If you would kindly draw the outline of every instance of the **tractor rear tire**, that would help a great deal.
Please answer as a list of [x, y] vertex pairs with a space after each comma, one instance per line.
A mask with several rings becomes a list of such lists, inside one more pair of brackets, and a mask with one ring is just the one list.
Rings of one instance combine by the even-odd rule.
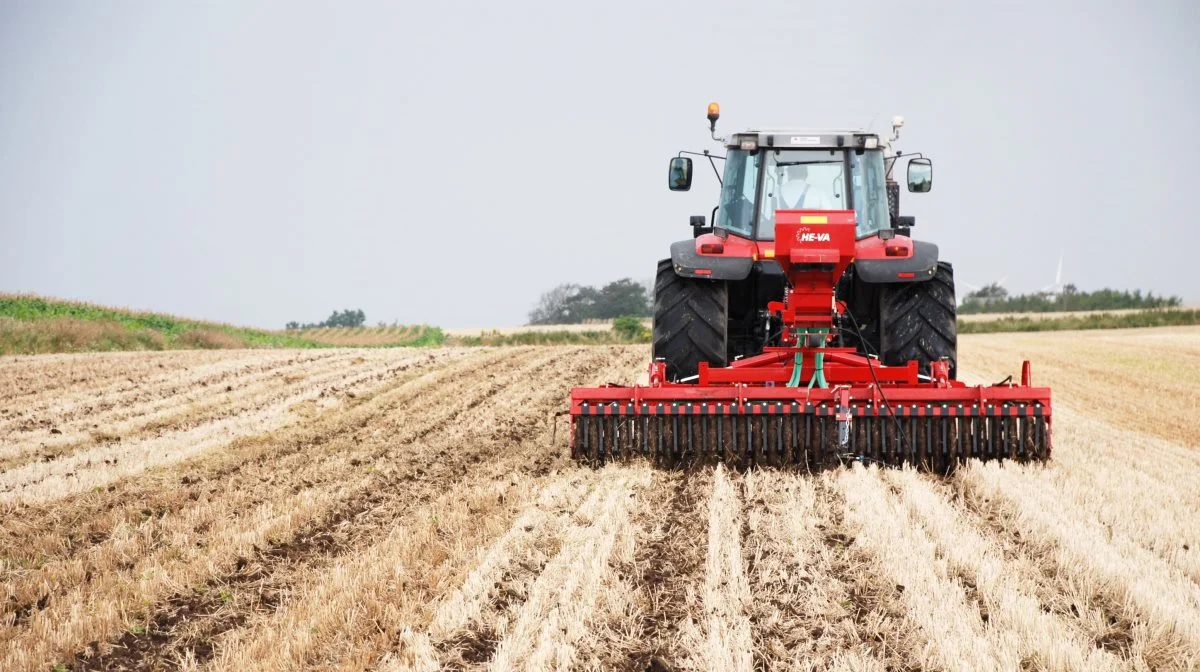
[[658, 262], [655, 289], [652, 352], [653, 359], [665, 359], [667, 380], [677, 381], [697, 374], [699, 363], [706, 360], [713, 367], [726, 367], [728, 359], [728, 288], [725, 282], [684, 278], [677, 275], [669, 258]]
[[882, 292], [880, 298], [880, 356], [885, 365], [904, 366], [911, 360], [918, 361], [921, 374], [930, 376], [930, 362], [945, 358], [949, 359], [949, 377], [956, 380], [957, 364], [957, 343], [956, 302], [952, 264], [939, 261], [934, 276], [927, 281], [888, 285]]

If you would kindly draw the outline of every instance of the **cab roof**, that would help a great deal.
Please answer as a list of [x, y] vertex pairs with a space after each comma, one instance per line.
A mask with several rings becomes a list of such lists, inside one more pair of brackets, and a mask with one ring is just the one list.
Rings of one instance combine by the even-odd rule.
[[766, 147], [798, 149], [809, 148], [863, 148], [874, 149], [883, 146], [878, 134], [861, 130], [839, 129], [768, 128], [764, 129], [748, 129], [735, 133], [724, 140], [725, 146], [731, 148], [748, 148], [748, 142], [757, 147]]

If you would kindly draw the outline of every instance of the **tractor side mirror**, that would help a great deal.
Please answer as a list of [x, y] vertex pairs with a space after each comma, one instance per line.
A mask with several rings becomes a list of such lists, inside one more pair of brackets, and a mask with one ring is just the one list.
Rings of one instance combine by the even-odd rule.
[[675, 157], [671, 159], [669, 169], [668, 186], [671, 191], [689, 191], [692, 182], [693, 170], [693, 163], [691, 158], [685, 157]]
[[910, 160], [907, 166], [907, 174], [908, 190], [911, 192], [924, 193], [930, 191], [932, 186], [932, 163], [930, 159], [924, 158], [915, 158]]

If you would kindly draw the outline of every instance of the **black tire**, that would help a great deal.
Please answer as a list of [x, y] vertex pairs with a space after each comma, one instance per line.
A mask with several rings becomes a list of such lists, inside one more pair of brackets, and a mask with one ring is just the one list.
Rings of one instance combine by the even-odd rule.
[[696, 375], [699, 363], [706, 360], [713, 367], [727, 366], [728, 322], [728, 289], [725, 282], [683, 278], [676, 275], [670, 258], [658, 262], [655, 289], [652, 351], [654, 359], [665, 359], [667, 380], [674, 381]]
[[932, 279], [921, 282], [888, 285], [882, 292], [880, 298], [880, 355], [885, 365], [904, 365], [911, 360], [918, 361], [921, 374], [930, 375], [930, 362], [948, 357], [950, 379], [956, 379], [957, 357], [956, 301], [952, 265], [946, 262], [940, 262]]

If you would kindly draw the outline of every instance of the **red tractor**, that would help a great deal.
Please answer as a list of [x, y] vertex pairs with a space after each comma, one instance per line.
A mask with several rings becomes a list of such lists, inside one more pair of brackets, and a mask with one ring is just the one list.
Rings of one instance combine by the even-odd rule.
[[[937, 245], [908, 237], [916, 218], [899, 215], [899, 187], [890, 174], [901, 155], [886, 156], [887, 145], [896, 139], [903, 120], [896, 117], [890, 141], [862, 131], [747, 130], [725, 139], [726, 156], [705, 155], [709, 161], [724, 160], [720, 197], [711, 228], [702, 216], [692, 217], [694, 237], [671, 245], [671, 257], [658, 262], [654, 301], [653, 358], [665, 361], [668, 380], [685, 381], [696, 375], [700, 361], [717, 367], [762, 352], [764, 347], [780, 345], [784, 324], [773, 319], [767, 305], [783, 295], [786, 280], [775, 258], [775, 211], [793, 209], [853, 210], [857, 218], [853, 263], [837, 283], [835, 297], [845, 307], [835, 328], [836, 340], [891, 366], [916, 360], [923, 375], [929, 375], [931, 362], [947, 359], [952, 380], [957, 374], [956, 300], [952, 264], [940, 259]], [[907, 159], [907, 184], [910, 192], [929, 192], [932, 184], [932, 161], [918, 156]], [[669, 187], [673, 192], [690, 190], [693, 172], [692, 158], [678, 156], [670, 164]], [[709, 109], [710, 128], [714, 131], [719, 112], [715, 102]]]
[[[571, 390], [571, 452], [574, 459], [593, 464], [643, 457], [664, 465], [689, 465], [717, 461], [734, 466], [788, 466], [812, 469], [858, 461], [889, 465], [907, 463], [944, 473], [971, 459], [1048, 460], [1051, 452], [1051, 390], [1032, 386], [1030, 362], [1023, 363], [1018, 381], [969, 386], [957, 380], [956, 302], [952, 266], [938, 258], [938, 246], [909, 238], [915, 219], [899, 215], [899, 186], [889, 177], [901, 154], [886, 154], [903, 122], [897, 117], [890, 140], [862, 131], [749, 130], [725, 139], [726, 156], [705, 154], [722, 183], [712, 226], [693, 216], [693, 238], [672, 244], [670, 258], [658, 262], [652, 352], [647, 385], [582, 387]], [[907, 160], [908, 191], [929, 192], [932, 181], [932, 163], [918, 154]], [[682, 152], [670, 162], [669, 188], [676, 192], [690, 189], [694, 162]], [[714, 103], [707, 114], [714, 137], [719, 110]], [[725, 160], [724, 171], [716, 171], [716, 159]]]

